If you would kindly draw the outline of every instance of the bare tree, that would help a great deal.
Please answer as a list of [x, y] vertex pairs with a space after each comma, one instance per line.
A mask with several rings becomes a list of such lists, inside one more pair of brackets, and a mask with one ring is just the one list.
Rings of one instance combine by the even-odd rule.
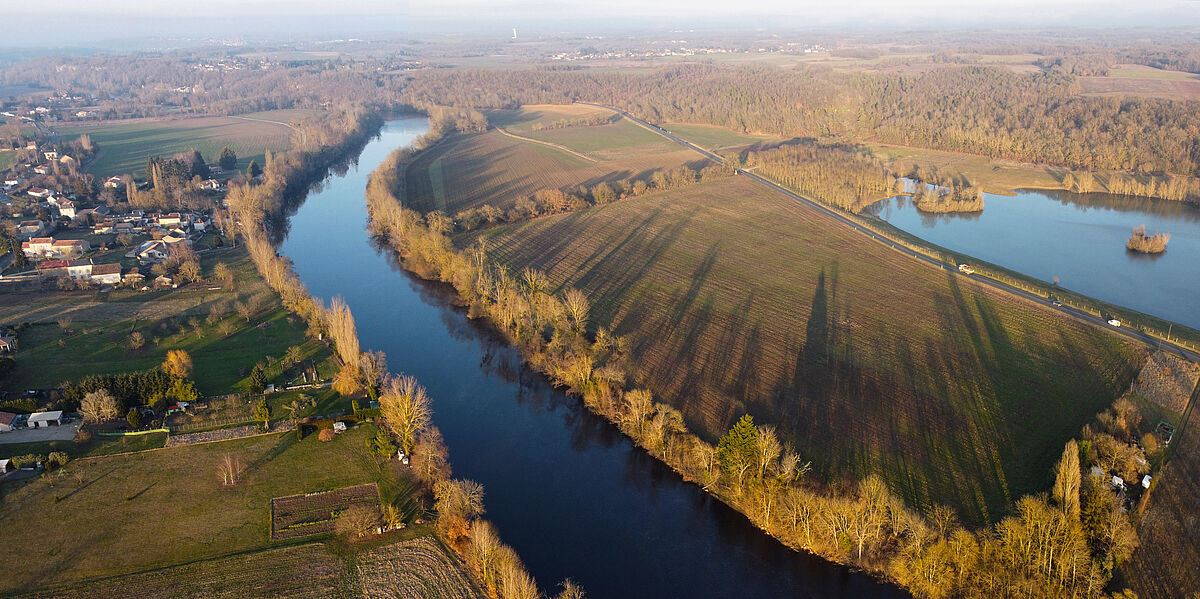
[[379, 523], [379, 514], [373, 508], [363, 505], [352, 505], [339, 516], [335, 522], [335, 527], [338, 532], [348, 537], [360, 538], [371, 532]]
[[108, 421], [121, 415], [121, 411], [119, 403], [107, 389], [101, 389], [85, 394], [81, 401], [80, 412], [83, 416], [85, 421], [92, 423]]
[[218, 464], [218, 473], [224, 486], [233, 486], [239, 484], [244, 468], [240, 457], [227, 454], [226, 453]]
[[589, 313], [590, 305], [586, 295], [577, 289], [573, 288], [569, 288], [563, 294], [562, 303], [566, 310], [572, 325], [577, 332], [581, 332], [586, 329]]
[[405, 375], [387, 379], [382, 387], [380, 397], [381, 411], [384, 422], [399, 439], [405, 453], [411, 453], [415, 444], [417, 435], [430, 424], [432, 413], [429, 398], [424, 388], [418, 384], [415, 378]]

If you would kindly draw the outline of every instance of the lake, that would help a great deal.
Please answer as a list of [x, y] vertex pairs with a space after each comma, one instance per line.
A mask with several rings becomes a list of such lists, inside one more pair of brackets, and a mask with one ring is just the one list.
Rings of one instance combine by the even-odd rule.
[[[979, 214], [930, 214], [918, 212], [908, 196], [897, 196], [869, 206], [863, 213], [873, 215], [909, 233], [950, 250], [963, 253], [1048, 282], [1058, 277], [1060, 286], [1097, 299], [1200, 329], [1200, 207], [1175, 201], [1039, 190], [1020, 190], [1013, 196], [985, 194], [985, 209]], [[1159, 231], [1172, 234], [1166, 253], [1155, 256], [1131, 252], [1124, 247], [1132, 228], [1145, 223], [1148, 233]]]

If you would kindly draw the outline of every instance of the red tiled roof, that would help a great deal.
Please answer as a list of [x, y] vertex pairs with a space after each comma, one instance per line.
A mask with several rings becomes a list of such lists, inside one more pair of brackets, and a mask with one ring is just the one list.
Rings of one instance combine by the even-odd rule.
[[69, 261], [65, 260], [46, 260], [37, 265], [38, 270], [44, 270], [56, 268], [64, 268], [69, 265]]
[[6, 412], [0, 412], [0, 424], [5, 425], [11, 425], [15, 418], [17, 414]]
[[93, 266], [92, 273], [93, 276], [97, 275], [120, 274], [121, 270], [121, 265], [118, 263], [111, 263], [107, 264], [98, 264]]

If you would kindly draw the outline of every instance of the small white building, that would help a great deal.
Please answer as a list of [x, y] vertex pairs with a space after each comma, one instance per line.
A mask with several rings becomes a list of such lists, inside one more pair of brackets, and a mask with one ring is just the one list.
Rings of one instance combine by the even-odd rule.
[[120, 284], [122, 280], [121, 271], [121, 264], [117, 263], [112, 263], [108, 264], [102, 264], [94, 265], [91, 272], [91, 280], [96, 283], [101, 284]]
[[1141, 482], [1141, 486], [1146, 489], [1149, 489], [1151, 485], [1151, 480], [1152, 480], [1150, 475], [1144, 475], [1144, 476]]
[[62, 424], [63, 411], [49, 411], [30, 414], [28, 420], [28, 428], [43, 428], [51, 426], [58, 426]]

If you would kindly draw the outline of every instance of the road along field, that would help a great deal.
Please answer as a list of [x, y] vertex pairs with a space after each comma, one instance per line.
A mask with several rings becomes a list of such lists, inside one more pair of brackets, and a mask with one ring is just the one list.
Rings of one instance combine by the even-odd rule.
[[[494, 129], [487, 132], [453, 136], [422, 154], [407, 168], [405, 200], [410, 206], [421, 211], [440, 210], [452, 215], [460, 211], [488, 205], [505, 210], [512, 208], [517, 200], [544, 189], [562, 189], [573, 191], [580, 185], [593, 186], [599, 182], [649, 178], [654, 171], [685, 166], [698, 170], [710, 164], [693, 153], [669, 142], [623, 119], [613, 124], [530, 131], [534, 122], [548, 123], [560, 118], [574, 118], [571, 113], [560, 113], [545, 108], [531, 111], [493, 111], [488, 117], [508, 132], [546, 143], [537, 143], [508, 136]], [[593, 160], [589, 160], [544, 144], [558, 144]], [[596, 113], [612, 115], [609, 111], [594, 109]]]
[[252, 159], [257, 159], [261, 167], [266, 150], [274, 152], [285, 150], [290, 146], [291, 129], [287, 124], [311, 116], [312, 112], [283, 110], [249, 114], [246, 118], [224, 117], [208, 117], [168, 120], [140, 120], [136, 122], [65, 126], [57, 129], [64, 139], [73, 139], [83, 134], [89, 135], [99, 148], [96, 157], [84, 166], [87, 173], [103, 177], [125, 174], [143, 176], [148, 156], [168, 156], [194, 148], [199, 150], [207, 161], [215, 163], [222, 149], [227, 146], [237, 152], [239, 169], [244, 170]]
[[661, 398], [679, 407], [695, 429], [713, 440], [744, 412], [752, 413], [759, 423], [778, 425], [783, 436], [823, 473], [859, 477], [877, 471], [915, 507], [949, 503], [968, 522], [995, 521], [1020, 495], [1046, 490], [1063, 443], [1126, 388], [1145, 357], [1143, 350], [1100, 329], [941, 271], [862, 238], [828, 217], [740, 176], [624, 200], [609, 205], [460, 236], [455, 242], [464, 247], [483, 234], [493, 258], [518, 270], [526, 265], [546, 271], [555, 285], [582, 288], [593, 302], [593, 325], [611, 326], [631, 339], [638, 376]]
[[[336, 436], [335, 440], [324, 444], [314, 435], [302, 440], [288, 433], [72, 461], [59, 474], [7, 486], [0, 502], [0, 557], [9, 572], [0, 581], [0, 594], [29, 588], [68, 585], [88, 580], [151, 570], [268, 546], [271, 527], [270, 507], [272, 498], [376, 482], [385, 496], [395, 496], [407, 482], [393, 461], [381, 467], [368, 453], [365, 441], [374, 433], [364, 425]], [[239, 483], [225, 486], [221, 469], [227, 456], [240, 466]]]

